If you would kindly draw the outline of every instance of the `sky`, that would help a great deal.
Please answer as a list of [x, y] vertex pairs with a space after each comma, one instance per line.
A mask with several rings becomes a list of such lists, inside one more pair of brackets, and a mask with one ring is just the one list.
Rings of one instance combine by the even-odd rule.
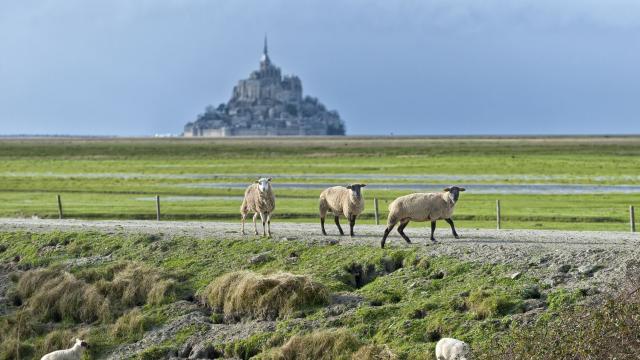
[[286, 73], [301, 77], [304, 94], [316, 97], [330, 109], [336, 109], [346, 123], [348, 135], [516, 135], [539, 134], [640, 134], [640, 0], [421, 0], [325, 0], [321, 1], [247, 0], [44, 0], [22, 1], [0, 0], [0, 134], [53, 134], [143, 136], [171, 133], [176, 135], [208, 105], [229, 101], [233, 86], [258, 67], [264, 35], [268, 34], [270, 59]]

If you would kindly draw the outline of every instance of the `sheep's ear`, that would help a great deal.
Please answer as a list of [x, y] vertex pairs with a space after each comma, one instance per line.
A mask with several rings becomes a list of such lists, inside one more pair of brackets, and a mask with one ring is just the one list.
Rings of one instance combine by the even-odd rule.
[[272, 178], [270, 176], [267, 180], [270, 182], [271, 180], [272, 182]]
[[351, 185], [347, 185], [346, 188], [348, 189], [352, 189], [352, 186]]
[[259, 180], [255, 180], [255, 183], [259, 183]]
[[360, 184], [360, 187], [364, 187], [367, 185], [365, 184]]
[[450, 188], [448, 187], [446, 188], [442, 191], [449, 192], [450, 190]]
[[462, 192], [466, 190], [465, 188], [459, 188], [459, 191]]

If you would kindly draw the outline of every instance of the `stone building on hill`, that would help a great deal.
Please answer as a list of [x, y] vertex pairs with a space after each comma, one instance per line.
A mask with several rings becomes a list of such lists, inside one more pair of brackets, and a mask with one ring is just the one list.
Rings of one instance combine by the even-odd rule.
[[203, 114], [198, 115], [197, 120], [185, 124], [183, 136], [188, 137], [260, 136], [341, 135], [345, 135], [345, 126], [336, 110], [329, 111], [317, 98], [303, 96], [301, 79], [291, 74], [282, 76], [280, 68], [274, 65], [269, 58], [266, 36], [259, 69], [251, 73], [248, 79], [240, 80], [233, 90], [231, 98], [226, 104], [222, 103], [218, 107], [208, 106]]

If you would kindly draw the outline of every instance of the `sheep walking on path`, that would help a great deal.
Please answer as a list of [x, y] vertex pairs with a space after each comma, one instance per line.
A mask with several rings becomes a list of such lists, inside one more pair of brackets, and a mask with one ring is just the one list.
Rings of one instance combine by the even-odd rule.
[[275, 208], [275, 196], [271, 184], [271, 178], [261, 178], [246, 189], [243, 201], [240, 210], [242, 218], [242, 228], [241, 232], [244, 236], [245, 223], [246, 217], [249, 212], [254, 212], [253, 221], [255, 234], [259, 235], [256, 223], [257, 216], [260, 215], [263, 227], [263, 236], [267, 235], [267, 228], [268, 230], [268, 236], [271, 236], [270, 225], [271, 216]]
[[472, 360], [472, 355], [470, 347], [467, 343], [456, 339], [450, 338], [443, 338], [438, 341], [436, 348], [436, 360]]
[[397, 231], [407, 243], [411, 243], [410, 239], [403, 231], [410, 221], [431, 221], [431, 241], [435, 242], [434, 233], [436, 226], [436, 220], [444, 219], [451, 227], [453, 236], [458, 240], [459, 237], [455, 229], [454, 223], [451, 217], [460, 192], [466, 189], [455, 186], [445, 188], [443, 192], [431, 193], [415, 193], [403, 196], [396, 199], [389, 205], [389, 214], [386, 228], [381, 243], [381, 247], [384, 248], [387, 237], [399, 221], [400, 224]]
[[68, 349], [60, 350], [55, 351], [45, 355], [40, 360], [80, 360], [83, 352], [88, 346], [87, 342], [76, 338], [74, 346]]
[[339, 217], [344, 216], [348, 219], [350, 227], [350, 236], [354, 237], [354, 228], [356, 217], [364, 211], [365, 204], [364, 199], [361, 193], [361, 189], [367, 185], [363, 184], [352, 184], [347, 186], [337, 186], [326, 189], [320, 194], [319, 204], [319, 208], [321, 227], [323, 235], [327, 235], [324, 225], [327, 212], [331, 212], [334, 216], [335, 223], [341, 235], [345, 235], [339, 223]]

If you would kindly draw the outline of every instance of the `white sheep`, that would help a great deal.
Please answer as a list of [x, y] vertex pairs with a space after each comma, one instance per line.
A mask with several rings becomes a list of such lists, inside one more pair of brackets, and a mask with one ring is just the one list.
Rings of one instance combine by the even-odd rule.
[[467, 343], [456, 339], [450, 338], [443, 338], [438, 341], [436, 348], [436, 360], [472, 360], [472, 355], [470, 347]]
[[45, 355], [40, 360], [80, 360], [83, 352], [88, 346], [87, 342], [76, 338], [74, 346], [68, 349], [60, 350], [55, 351]]
[[365, 206], [365, 202], [361, 192], [361, 188], [365, 187], [365, 184], [352, 184], [347, 186], [338, 186], [327, 188], [320, 194], [319, 203], [319, 207], [321, 227], [323, 235], [327, 235], [324, 225], [327, 212], [331, 212], [334, 216], [335, 223], [341, 235], [345, 235], [339, 223], [339, 217], [344, 216], [348, 219], [350, 227], [350, 236], [354, 236], [354, 228], [356, 217], [364, 211]]
[[261, 178], [246, 189], [243, 201], [240, 210], [242, 217], [242, 235], [246, 234], [244, 230], [246, 217], [249, 212], [254, 212], [253, 221], [255, 233], [258, 236], [258, 231], [256, 223], [256, 219], [259, 213], [261, 218], [263, 227], [263, 236], [266, 236], [265, 223], [266, 222], [268, 229], [268, 235], [271, 236], [270, 226], [270, 222], [272, 214], [275, 209], [275, 196], [271, 184], [271, 178]]
[[407, 243], [411, 243], [410, 239], [403, 231], [410, 221], [431, 221], [431, 241], [435, 242], [434, 233], [436, 226], [436, 220], [444, 219], [451, 227], [453, 235], [457, 240], [459, 238], [451, 217], [460, 192], [466, 189], [455, 186], [445, 188], [443, 192], [431, 193], [415, 193], [399, 197], [392, 202], [389, 206], [389, 212], [387, 224], [381, 243], [381, 247], [384, 248], [387, 237], [398, 222], [401, 222], [397, 231]]

